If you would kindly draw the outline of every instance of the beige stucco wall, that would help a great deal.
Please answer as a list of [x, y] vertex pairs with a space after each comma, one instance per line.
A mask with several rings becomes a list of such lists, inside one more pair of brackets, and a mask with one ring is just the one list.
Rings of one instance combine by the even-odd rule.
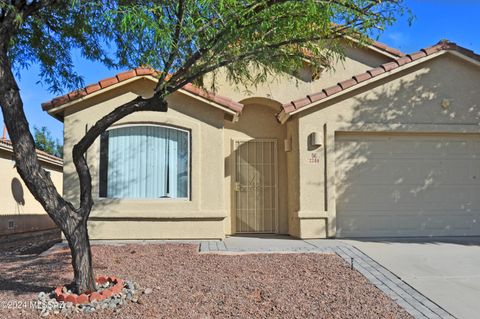
[[225, 221], [225, 230], [226, 234], [235, 234], [235, 226], [235, 208], [233, 187], [234, 167], [235, 164], [234, 159], [233, 142], [254, 139], [273, 139], [277, 141], [278, 200], [278, 233], [284, 234], [288, 233], [287, 181], [286, 164], [286, 158], [283, 141], [286, 137], [286, 127], [277, 122], [275, 115], [280, 111], [280, 104], [272, 100], [260, 99], [250, 99], [246, 105], [238, 121], [234, 123], [227, 121], [225, 123], [224, 139], [225, 161], [225, 199], [226, 207], [229, 207], [230, 213]]
[[[14, 166], [13, 153], [10, 151], [0, 149], [0, 235], [26, 232], [53, 228], [56, 226], [39, 203], [36, 200], [25, 185]], [[53, 181], [59, 193], [62, 194], [62, 168], [57, 165], [41, 162], [43, 168], [50, 172]], [[13, 221], [15, 225], [13, 229], [9, 229], [8, 225], [9, 221]]]
[[[264, 138], [277, 140], [279, 192], [278, 203], [279, 233], [288, 233], [288, 222], [286, 160], [283, 141], [286, 137], [286, 127], [277, 122], [275, 115], [280, 111], [280, 103], [263, 99], [249, 100], [238, 121], [234, 123], [220, 110], [178, 93], [169, 98], [169, 109], [166, 113], [156, 112], [135, 113], [119, 121], [116, 125], [135, 123], [154, 123], [172, 125], [191, 130], [191, 200], [127, 200], [98, 198], [99, 140], [89, 149], [87, 156], [93, 179], [95, 202], [89, 222], [90, 235], [92, 239], [144, 239], [167, 238], [220, 238], [235, 232], [235, 226], [231, 217], [234, 212], [234, 204], [232, 200], [232, 141]], [[133, 98], [138, 94], [145, 95], [154, 87], [150, 80], [139, 80], [108, 94], [78, 105], [65, 116], [65, 174], [65, 195], [76, 204], [79, 188], [74, 166], [70, 156], [73, 145], [96, 120], [117, 106]]]
[[[335, 134], [342, 132], [373, 132], [380, 134], [387, 132], [434, 132], [444, 136], [450, 133], [480, 133], [480, 92], [478, 88], [480, 77], [480, 69], [471, 63], [466, 62], [450, 53], [446, 53], [439, 57], [417, 65], [392, 77], [353, 91], [343, 98], [337, 98], [293, 116], [289, 121], [298, 121], [299, 132], [298, 139], [299, 147], [300, 203], [298, 211], [300, 227], [300, 237], [305, 238], [335, 236], [336, 197], [335, 192], [336, 185], [335, 172]], [[308, 143], [308, 136], [314, 132], [324, 135], [324, 146], [311, 148]], [[447, 110], [441, 106], [446, 99], [451, 103]], [[318, 157], [320, 161], [311, 161]]]
[[[217, 93], [221, 95], [229, 97], [238, 102], [250, 97], [265, 98], [277, 101], [283, 104], [297, 99], [304, 98], [307, 94], [315, 93], [357, 74], [364, 72], [369, 69], [391, 60], [391, 59], [381, 54], [365, 48], [351, 47], [345, 47], [344, 58], [333, 61], [331, 68], [324, 71], [318, 80], [310, 81], [303, 81], [291, 75], [286, 74], [274, 76], [264, 83], [257, 86], [246, 89], [241, 86], [232, 85], [226, 80], [225, 76], [221, 71], [217, 76]], [[208, 76], [206, 82], [208, 83]]]
[[[177, 126], [191, 131], [191, 198], [187, 200], [118, 200], [98, 198], [99, 140], [88, 150], [87, 157], [93, 179], [95, 203], [89, 223], [91, 239], [136, 239], [179, 238], [220, 238], [235, 232], [234, 216], [235, 212], [232, 187], [232, 141], [264, 138], [277, 140], [278, 178], [278, 232], [301, 236], [302, 221], [296, 216], [300, 206], [299, 186], [300, 182], [299, 151], [298, 120], [292, 120], [286, 125], [280, 125], [275, 116], [280, 110], [281, 104], [319, 90], [360, 72], [389, 60], [386, 56], [366, 49], [346, 48], [346, 59], [336, 62], [332, 69], [324, 72], [318, 81], [304, 82], [290, 75], [273, 78], [248, 93], [228, 83], [220, 75], [217, 93], [243, 103], [245, 107], [237, 122], [231, 123], [231, 116], [225, 115], [223, 111], [177, 92], [169, 98], [169, 109], [167, 113], [153, 112], [143, 112], [130, 115], [115, 124], [144, 123], [155, 123]], [[132, 81], [126, 84], [73, 104], [64, 114], [65, 133], [64, 140], [65, 155], [64, 180], [65, 197], [78, 204], [79, 185], [71, 156], [72, 147], [97, 120], [118, 106], [140, 95], [147, 96], [153, 91], [153, 82], [146, 79]], [[285, 152], [284, 144], [285, 139], [292, 140], [293, 151]]]
[[300, 225], [298, 217], [298, 213], [300, 205], [300, 197], [299, 192], [300, 188], [299, 161], [299, 141], [298, 132], [299, 134], [298, 125], [298, 118], [293, 118], [285, 124], [287, 129], [287, 135], [286, 139], [288, 144], [290, 144], [290, 150], [286, 152], [287, 168], [287, 178], [288, 182], [287, 187], [288, 211], [288, 217], [289, 235], [296, 237], [300, 237]]
[[[238, 139], [269, 138], [277, 138], [278, 154], [279, 187], [278, 192], [279, 216], [279, 233], [286, 233], [300, 238], [302, 223], [306, 223], [298, 218], [300, 196], [299, 177], [299, 157], [298, 120], [293, 119], [283, 126], [278, 123], [275, 116], [280, 110], [279, 105], [298, 98], [302, 98], [307, 94], [314, 93], [370, 68], [390, 60], [390, 58], [365, 48], [346, 47], [344, 59], [336, 61], [330, 70], [325, 70], [318, 80], [307, 82], [302, 81], [290, 75], [278, 76], [255, 88], [251, 88], [247, 91], [240, 87], [233, 86], [223, 79], [221, 73], [217, 77], [218, 82], [217, 93], [231, 98], [238, 101], [242, 101], [246, 106], [237, 123], [226, 122], [224, 148], [226, 152], [225, 201], [230, 212], [225, 221], [225, 234], [235, 234], [235, 223], [234, 219], [235, 209], [233, 200], [232, 183], [229, 165], [233, 165], [231, 154], [233, 140]], [[292, 141], [292, 151], [285, 152], [284, 143], [287, 139]], [[325, 220], [321, 227], [325, 228]]]
[[[225, 209], [223, 189], [224, 181], [224, 174], [223, 170], [224, 160], [222, 156], [212, 156], [212, 154], [223, 154], [223, 134], [224, 112], [180, 93], [176, 93], [168, 98], [169, 108], [168, 112], [141, 112], [130, 115], [119, 121], [116, 125], [134, 123], [155, 123], [175, 126], [190, 130], [191, 134], [191, 198], [187, 200], [166, 199], [146, 200], [104, 199], [98, 198], [99, 140], [88, 150], [87, 159], [91, 170], [94, 189], [95, 204], [92, 211], [89, 224], [91, 239], [172, 238], [220, 238], [224, 236], [223, 221], [227, 213]], [[120, 105], [140, 95], [147, 96], [152, 90], [155, 83], [146, 79], [141, 79], [79, 104], [65, 116], [65, 177], [64, 181], [65, 197], [78, 203], [79, 184], [70, 153], [73, 146], [85, 133], [85, 129], [91, 126], [101, 117]]]
[[[143, 123], [156, 123], [176, 126], [191, 130], [191, 199], [185, 200], [110, 200], [98, 198], [99, 141], [94, 144], [87, 155], [92, 174], [96, 198], [89, 225], [92, 239], [216, 238], [235, 233], [233, 190], [233, 140], [277, 139], [279, 233], [287, 233], [295, 237], [310, 238], [334, 237], [336, 233], [336, 178], [335, 147], [336, 135], [343, 132], [369, 132], [375, 134], [398, 132], [416, 133], [424, 132], [447, 136], [452, 133], [467, 133], [480, 134], [479, 126], [480, 118], [478, 82], [480, 74], [478, 67], [463, 60], [451, 53], [417, 64], [406, 70], [360, 88], [293, 116], [284, 124], [278, 123], [275, 116], [280, 110], [280, 104], [319, 90], [388, 60], [385, 56], [362, 49], [347, 49], [347, 59], [335, 67], [336, 73], [323, 76], [315, 82], [300, 82], [287, 75], [246, 93], [226, 83], [220, 85], [218, 93], [244, 103], [245, 107], [236, 123], [221, 110], [178, 92], [169, 98], [169, 110], [165, 113], [152, 112], [134, 113], [116, 124]], [[140, 95], [149, 95], [154, 83], [147, 79], [140, 79], [72, 105], [65, 115], [65, 170], [64, 187], [66, 197], [75, 202], [79, 186], [70, 155], [74, 144], [96, 120], [116, 107]], [[320, 145], [311, 145], [312, 133]], [[291, 144], [291, 151], [285, 150], [285, 141]], [[446, 100], [449, 108], [442, 107]]]

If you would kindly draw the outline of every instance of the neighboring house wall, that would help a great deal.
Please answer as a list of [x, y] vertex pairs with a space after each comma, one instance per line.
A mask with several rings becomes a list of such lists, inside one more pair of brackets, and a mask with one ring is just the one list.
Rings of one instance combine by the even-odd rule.
[[[0, 140], [0, 235], [9, 235], [51, 229], [56, 228], [56, 225], [46, 213], [42, 207], [29, 191], [21, 178], [17, 172], [13, 158], [13, 152], [10, 145], [3, 144]], [[47, 170], [50, 174], [54, 184], [61, 195], [62, 192], [62, 167], [61, 163], [54, 164], [41, 161], [42, 167]]]
[[[339, 184], [336, 178], [336, 161], [335, 157], [336, 137], [343, 132], [370, 132], [384, 137], [386, 133], [408, 133], [412, 136], [417, 133], [434, 133], [439, 142], [455, 133], [472, 133], [471, 137], [464, 134], [462, 139], [479, 138], [480, 106], [479, 108], [480, 92], [478, 88], [480, 71], [469, 63], [451, 54], [447, 53], [440, 57], [417, 65], [412, 69], [393, 75], [394, 79], [388, 78], [351, 92], [345, 97], [340, 97], [302, 112], [290, 119], [299, 122], [300, 194], [300, 206], [298, 214], [300, 219], [301, 238], [336, 236], [336, 191], [346, 186]], [[309, 150], [307, 140], [311, 132], [326, 133], [324, 146]], [[324, 159], [326, 150], [326, 160], [313, 163], [309, 162], [312, 157]], [[448, 108], [441, 107], [445, 100], [451, 101]], [[362, 157], [358, 155], [360, 163]]]

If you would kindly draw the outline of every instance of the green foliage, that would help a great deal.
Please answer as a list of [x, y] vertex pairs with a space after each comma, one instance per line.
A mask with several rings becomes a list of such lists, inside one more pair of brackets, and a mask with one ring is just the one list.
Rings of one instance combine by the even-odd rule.
[[104, 14], [100, 2], [53, 1], [51, 5], [42, 7], [24, 20], [20, 27], [16, 36], [13, 40], [9, 54], [14, 66], [18, 70], [22, 68], [28, 68], [32, 64], [38, 64], [40, 68], [40, 78], [49, 88], [53, 92], [57, 93], [65, 89], [74, 89], [83, 85], [83, 78], [75, 72], [72, 57], [72, 51], [77, 48], [83, 57], [93, 61], [99, 61], [110, 67], [116, 66], [106, 52], [104, 45], [108, 40], [102, 31], [105, 26]]
[[332, 60], [342, 56], [340, 41], [345, 35], [353, 36], [363, 43], [394, 21], [396, 16], [405, 11], [401, 0], [240, 0], [184, 0], [172, 1], [126, 0], [76, 1], [55, 1], [21, 20], [18, 34], [11, 45], [10, 54], [16, 67], [25, 68], [34, 62], [41, 66], [41, 79], [54, 91], [77, 88], [83, 84], [81, 76], [73, 71], [72, 49], [77, 49], [88, 59], [101, 62], [110, 67], [123, 69], [141, 66], [149, 66], [173, 77], [168, 82], [159, 84], [158, 91], [172, 92], [188, 82], [194, 82], [202, 86], [205, 74], [215, 75], [219, 70], [225, 70], [232, 83], [250, 86], [267, 80], [267, 75], [298, 70], [306, 61], [317, 68], [330, 67]]
[[48, 128], [43, 126], [39, 129], [36, 127], [34, 127], [34, 133], [35, 147], [39, 150], [41, 150], [50, 154], [58, 157], [63, 158], [63, 146], [58, 140], [54, 140]]

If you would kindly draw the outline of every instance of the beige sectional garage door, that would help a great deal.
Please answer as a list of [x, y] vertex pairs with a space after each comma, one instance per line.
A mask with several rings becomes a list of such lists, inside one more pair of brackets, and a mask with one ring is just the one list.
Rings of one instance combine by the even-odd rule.
[[397, 237], [420, 236], [451, 236], [480, 235], [480, 138], [476, 135], [442, 135], [412, 134], [408, 135], [338, 134], [336, 140], [337, 237]]

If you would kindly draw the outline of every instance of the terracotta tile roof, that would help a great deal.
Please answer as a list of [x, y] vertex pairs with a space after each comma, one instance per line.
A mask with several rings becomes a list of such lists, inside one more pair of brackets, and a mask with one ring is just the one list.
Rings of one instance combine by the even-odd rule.
[[418, 51], [396, 59], [390, 62], [385, 63], [377, 67], [360, 74], [354, 76], [331, 87], [326, 88], [319, 92], [308, 95], [304, 98], [292, 101], [282, 105], [284, 112], [288, 114], [316, 102], [339, 93], [346, 89], [353, 87], [365, 81], [383, 74], [410, 63], [444, 50], [453, 50], [476, 60], [480, 61], [480, 55], [468, 49], [461, 47], [454, 43], [447, 40], [444, 40], [430, 47], [425, 48]]
[[[77, 90], [51, 100], [42, 104], [42, 110], [47, 111], [83, 97], [113, 85], [138, 76], [157, 76], [158, 72], [150, 68], [136, 68], [136, 69], [123, 72], [111, 77], [99, 81], [99, 82], [89, 85], [84, 88]], [[215, 94], [211, 92], [207, 92], [191, 84], [187, 84], [182, 89], [194, 95], [202, 97], [218, 104], [235, 112], [240, 112], [243, 108], [243, 104], [237, 102], [225, 97]]]
[[383, 43], [376, 41], [372, 41], [372, 42], [370, 45], [380, 50], [396, 56], [398, 57], [402, 57], [406, 55], [406, 54], [399, 50], [395, 48], [389, 46]]
[[[406, 55], [406, 54], [399, 50], [395, 48], [391, 47], [384, 43], [369, 38], [368, 44], [363, 44], [368, 47], [369, 46], [384, 52], [385, 53], [398, 57], [402, 57]], [[346, 36], [346, 38], [357, 43], [359, 43], [358, 39], [356, 38], [362, 35], [355, 32], [352, 34], [354, 35]], [[332, 23], [333, 28], [334, 27], [342, 27], [345, 26], [337, 23]]]
[[[364, 46], [368, 47], [372, 47], [379, 50], [394, 56], [398, 57], [402, 57], [406, 55], [406, 54], [399, 50], [395, 48], [386, 45], [386, 44], [376, 41], [371, 40], [369, 44], [361, 45], [360, 47]], [[309, 50], [303, 47], [299, 49], [301, 50], [301, 52], [305, 57], [310, 58], [313, 56], [313, 53]]]
[[[36, 152], [39, 157], [40, 160], [48, 161], [48, 162], [61, 167], [63, 166], [63, 159], [43, 151], [37, 149]], [[7, 150], [13, 152], [13, 146], [10, 140], [6, 140], [0, 139], [0, 148], [6, 149]]]
[[211, 92], [207, 92], [204, 90], [197, 87], [190, 83], [181, 88], [195, 95], [200, 96], [217, 103], [230, 109], [236, 112], [241, 112], [243, 108], [244, 105], [240, 103], [236, 102], [229, 98], [219, 95], [217, 95]]

